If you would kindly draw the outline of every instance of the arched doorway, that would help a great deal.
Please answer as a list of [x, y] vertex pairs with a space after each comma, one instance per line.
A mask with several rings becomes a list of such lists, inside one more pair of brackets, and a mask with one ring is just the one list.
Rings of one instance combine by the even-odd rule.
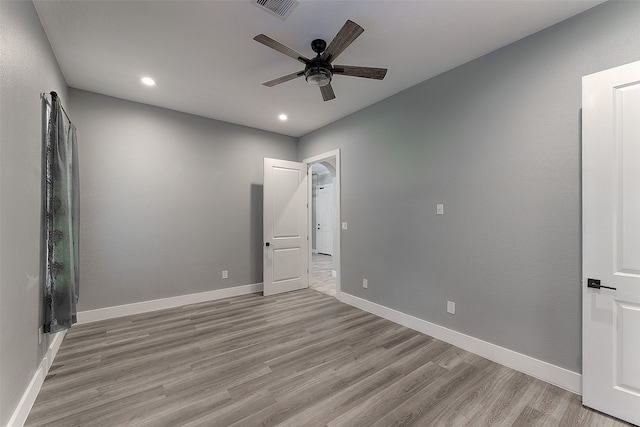
[[309, 202], [310, 209], [309, 228], [309, 234], [311, 241], [309, 263], [309, 287], [317, 291], [339, 298], [340, 294], [340, 189], [339, 149], [305, 160], [309, 167], [310, 181]]

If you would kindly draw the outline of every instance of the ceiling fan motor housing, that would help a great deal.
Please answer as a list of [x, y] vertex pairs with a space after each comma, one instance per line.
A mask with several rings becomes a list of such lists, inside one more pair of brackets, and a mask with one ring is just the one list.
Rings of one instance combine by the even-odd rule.
[[316, 54], [320, 55], [326, 48], [326, 44], [325, 40], [320, 39], [316, 39], [311, 42], [312, 51], [313, 50]]

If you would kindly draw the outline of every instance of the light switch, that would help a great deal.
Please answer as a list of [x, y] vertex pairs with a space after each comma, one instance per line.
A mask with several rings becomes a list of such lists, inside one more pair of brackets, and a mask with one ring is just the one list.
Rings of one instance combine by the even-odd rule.
[[455, 314], [455, 302], [449, 301], [447, 301], [447, 313], [451, 314]]
[[347, 222], [342, 222], [342, 230], [346, 230], [348, 229]]
[[439, 215], [443, 215], [444, 207], [444, 205], [442, 204], [437, 204], [436, 214]]

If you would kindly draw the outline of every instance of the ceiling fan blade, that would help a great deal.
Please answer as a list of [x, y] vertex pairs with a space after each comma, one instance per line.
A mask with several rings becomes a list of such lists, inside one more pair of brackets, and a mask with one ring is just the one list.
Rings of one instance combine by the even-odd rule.
[[294, 73], [277, 78], [266, 82], [262, 83], [264, 86], [271, 87], [294, 79], [303, 75], [304, 75], [304, 71], [300, 71]]
[[338, 57], [364, 30], [364, 29], [354, 22], [348, 19], [344, 25], [322, 54], [323, 61], [330, 63]]
[[310, 61], [307, 57], [291, 49], [277, 41], [263, 34], [260, 34], [256, 36], [255, 35], [254, 40], [290, 57], [299, 61], [305, 64], [309, 63]]
[[324, 101], [328, 101], [333, 99], [335, 98], [335, 94], [330, 83], [328, 84], [320, 87], [320, 90]]
[[333, 68], [333, 74], [339, 74], [349, 76], [359, 77], [382, 80], [386, 75], [388, 69], [382, 68], [364, 67], [356, 66], [334, 65]]

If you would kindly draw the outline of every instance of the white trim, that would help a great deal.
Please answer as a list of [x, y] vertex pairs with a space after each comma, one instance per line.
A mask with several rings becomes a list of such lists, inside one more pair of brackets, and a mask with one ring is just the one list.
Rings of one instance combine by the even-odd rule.
[[[336, 298], [340, 300], [341, 288], [341, 210], [341, 164], [340, 149], [335, 149], [303, 160], [304, 163], [310, 165], [310, 164], [329, 160], [335, 157], [335, 176], [333, 184], [334, 190], [334, 198], [336, 201], [334, 208], [334, 227], [335, 233], [333, 257], [336, 274]], [[313, 225], [311, 220], [312, 216], [311, 209], [309, 209], [308, 220], [308, 224], [309, 236], [311, 236]], [[309, 179], [308, 202], [308, 206], [312, 206], [312, 196], [311, 187], [312, 183]], [[311, 261], [312, 245], [309, 241], [309, 271], [311, 271]]]
[[342, 292], [339, 298], [340, 301], [389, 320], [451, 344], [505, 366], [516, 370], [567, 390], [577, 394], [581, 394], [582, 384], [582, 375], [566, 369], [473, 337], [441, 326], [349, 294]]
[[191, 304], [215, 300], [254, 293], [262, 292], [263, 288], [262, 282], [254, 284], [246, 285], [198, 293], [183, 295], [167, 298], [115, 306], [92, 310], [84, 311], [78, 313], [78, 324], [82, 324], [124, 316], [138, 314]]
[[8, 422], [7, 427], [19, 427], [23, 426], [30, 412], [58, 351], [65, 335], [67, 331], [61, 331], [54, 335], [44, 356], [33, 376], [20, 401]]

